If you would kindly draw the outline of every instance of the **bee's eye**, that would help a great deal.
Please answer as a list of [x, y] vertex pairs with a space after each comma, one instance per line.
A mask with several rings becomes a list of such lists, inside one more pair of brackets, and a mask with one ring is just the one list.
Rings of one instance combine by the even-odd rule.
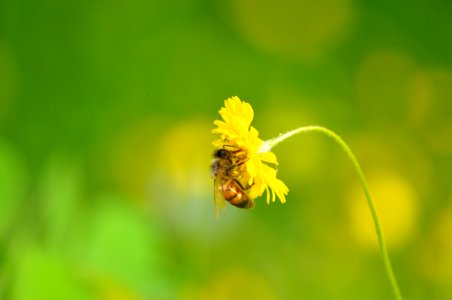
[[228, 151], [224, 149], [219, 149], [216, 153], [216, 155], [215, 156], [219, 158], [224, 158], [228, 156]]

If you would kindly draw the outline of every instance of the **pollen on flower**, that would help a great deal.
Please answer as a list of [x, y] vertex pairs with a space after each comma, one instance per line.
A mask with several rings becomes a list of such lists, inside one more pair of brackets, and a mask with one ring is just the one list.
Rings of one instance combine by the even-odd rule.
[[222, 120], [215, 120], [214, 123], [217, 127], [211, 131], [220, 135], [220, 137], [212, 143], [216, 149], [226, 149], [231, 150], [234, 154], [233, 169], [231, 174], [244, 190], [250, 199], [254, 199], [260, 196], [265, 192], [267, 203], [273, 202], [278, 198], [282, 203], [286, 202], [285, 197], [288, 193], [288, 188], [282, 181], [277, 178], [277, 172], [275, 167], [278, 163], [276, 156], [268, 145], [259, 138], [258, 131], [250, 125], [254, 116], [254, 112], [250, 104], [241, 100], [237, 97], [231, 97], [225, 101], [225, 105], [219, 111]]

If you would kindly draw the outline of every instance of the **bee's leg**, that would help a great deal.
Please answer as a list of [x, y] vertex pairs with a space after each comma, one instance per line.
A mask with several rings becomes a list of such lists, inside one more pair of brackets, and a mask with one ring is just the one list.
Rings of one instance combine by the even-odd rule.
[[[239, 171], [235, 171], [237, 170], [246, 163], [249, 159], [249, 158], [246, 159], [239, 160], [235, 163], [232, 163], [226, 170], [226, 174], [230, 174], [231, 175], [236, 176], [239, 175], [235, 173], [240, 173]], [[235, 174], [237, 175], [234, 175]]]
[[228, 174], [232, 174], [232, 173], [237, 166], [238, 165], [235, 165], [231, 164], [227, 169], [226, 167], [226, 172], [224, 173]]
[[247, 192], [248, 191], [249, 191], [254, 184], [254, 180], [251, 184], [247, 184], [246, 188], [243, 188], [242, 186], [243, 191]]
[[248, 204], [247, 202], [247, 207], [246, 208], [250, 209], [254, 207], [255, 205], [255, 204], [253, 199], [249, 199]]
[[237, 162], [236, 166], [241, 166], [246, 163], [249, 159], [248, 156], [246, 159], [242, 159]]
[[243, 186], [238, 180], [234, 179], [235, 183], [243, 190], [245, 190]]
[[231, 152], [231, 154], [235, 155], [236, 156], [242, 156], [246, 157], [247, 155], [246, 151], [238, 146], [232, 145], [224, 145], [223, 148]]
[[[224, 147], [222, 148], [228, 149], [226, 148], [232, 149], [239, 149], [240, 151], [240, 147], [235, 145], [232, 145], [226, 144], [222, 146]], [[239, 150], [235, 150], [237, 151]]]

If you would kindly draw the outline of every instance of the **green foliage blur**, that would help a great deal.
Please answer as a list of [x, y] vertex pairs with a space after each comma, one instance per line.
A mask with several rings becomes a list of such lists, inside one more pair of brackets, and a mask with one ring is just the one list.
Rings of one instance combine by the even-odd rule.
[[322, 0], [318, 1], [198, 0], [169, 2], [160, 0], [105, 1], [1, 0], [0, 5], [0, 299], [29, 300], [86, 299], [121, 300], [148, 299], [391, 299], [392, 295], [380, 258], [372, 222], [356, 175], [348, 159], [331, 140], [315, 134], [297, 136], [274, 149], [280, 163], [278, 175], [290, 188], [286, 204], [258, 201], [254, 210], [241, 210], [229, 205], [216, 221], [213, 206], [213, 183], [209, 175], [213, 123], [225, 98], [235, 95], [251, 103], [255, 111], [254, 125], [264, 140], [303, 125], [323, 125], [337, 132], [347, 141], [362, 165], [377, 206], [396, 275], [405, 299], [452, 299], [452, 3], [446, 0], [378, 1]]

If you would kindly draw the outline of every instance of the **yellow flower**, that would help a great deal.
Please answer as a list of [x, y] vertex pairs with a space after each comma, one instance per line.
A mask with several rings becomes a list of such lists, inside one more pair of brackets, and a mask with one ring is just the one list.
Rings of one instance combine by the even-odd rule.
[[213, 144], [216, 149], [227, 147], [237, 148], [245, 163], [235, 168], [237, 168], [234, 172], [234, 178], [239, 181], [244, 188], [248, 196], [252, 199], [259, 197], [266, 191], [267, 203], [276, 199], [275, 194], [283, 204], [285, 201], [285, 196], [288, 192], [288, 187], [280, 180], [276, 178], [277, 171], [275, 168], [278, 163], [275, 154], [271, 152], [269, 148], [265, 147], [262, 140], [258, 136], [258, 131], [251, 125], [254, 115], [253, 109], [250, 104], [240, 100], [237, 96], [225, 100], [225, 107], [221, 108], [219, 112], [223, 120], [215, 120], [214, 123], [217, 127], [211, 132], [220, 134], [220, 138], [214, 141]]

